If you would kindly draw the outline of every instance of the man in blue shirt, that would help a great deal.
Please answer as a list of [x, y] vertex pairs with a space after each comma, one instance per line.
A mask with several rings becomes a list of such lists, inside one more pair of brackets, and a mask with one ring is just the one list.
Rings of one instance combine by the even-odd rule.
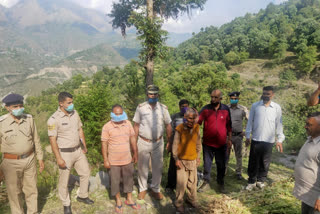
[[249, 176], [247, 190], [251, 191], [255, 186], [262, 188], [265, 186], [264, 183], [266, 180], [271, 160], [272, 152], [272, 148], [275, 142], [277, 147], [278, 151], [283, 152], [282, 145], [283, 140], [284, 141], [285, 137], [283, 133], [282, 117], [282, 113], [280, 105], [272, 101], [274, 94], [274, 88], [271, 86], [267, 86], [263, 88], [263, 93], [260, 101], [253, 104], [250, 110], [249, 118], [246, 129], [246, 144], [249, 145], [250, 143], [250, 136], [252, 133], [251, 140], [251, 144], [248, 167], [248, 174]]

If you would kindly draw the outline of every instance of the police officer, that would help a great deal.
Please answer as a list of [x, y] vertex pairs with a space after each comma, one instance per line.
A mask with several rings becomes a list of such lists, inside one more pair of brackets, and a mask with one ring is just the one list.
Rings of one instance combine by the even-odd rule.
[[[248, 120], [249, 114], [248, 109], [244, 106], [238, 104], [240, 94], [241, 93], [236, 91], [228, 94], [230, 98], [230, 103], [228, 106], [230, 109], [232, 125], [232, 143], [234, 148], [236, 159], [236, 175], [238, 180], [242, 180], [243, 179], [242, 174], [242, 148], [244, 132], [243, 131], [243, 119]], [[228, 159], [229, 159], [230, 151], [229, 149]]]
[[137, 138], [138, 154], [138, 174], [139, 192], [138, 199], [143, 200], [148, 189], [147, 182], [149, 167], [149, 162], [151, 157], [152, 171], [151, 196], [159, 200], [163, 199], [163, 196], [160, 191], [160, 185], [162, 176], [163, 160], [163, 150], [164, 146], [163, 137], [164, 129], [166, 129], [167, 142], [169, 142], [172, 132], [170, 115], [166, 106], [158, 102], [159, 92], [159, 88], [154, 85], [149, 85], [147, 88], [147, 95], [148, 101], [141, 104], [137, 107], [133, 120], [134, 122], [134, 130]]
[[39, 162], [40, 172], [44, 170], [43, 154], [40, 141], [34, 121], [31, 115], [27, 114], [24, 114], [23, 100], [23, 96], [16, 94], [8, 94], [2, 101], [5, 105], [5, 107], [9, 113], [0, 117], [0, 137], [1, 151], [3, 155], [3, 160], [0, 166], [0, 170], [3, 172], [7, 189], [11, 213], [16, 214], [20, 214], [24, 213], [22, 195], [24, 194], [27, 207], [27, 213], [33, 214], [38, 213], [37, 201], [38, 193], [36, 184], [37, 184], [36, 156]]
[[59, 106], [58, 110], [50, 117], [47, 123], [48, 125], [48, 133], [53, 153], [55, 154], [56, 160], [59, 167], [59, 179], [58, 188], [59, 196], [64, 207], [64, 213], [68, 214], [72, 213], [71, 209], [69, 192], [67, 187], [71, 169], [73, 165], [80, 177], [80, 186], [77, 200], [86, 204], [91, 204], [95, 203], [88, 197], [88, 189], [90, 173], [89, 165], [85, 154], [87, 151], [84, 134], [80, 118], [76, 110], [74, 110], [73, 97], [69, 92], [61, 92], [58, 96]]

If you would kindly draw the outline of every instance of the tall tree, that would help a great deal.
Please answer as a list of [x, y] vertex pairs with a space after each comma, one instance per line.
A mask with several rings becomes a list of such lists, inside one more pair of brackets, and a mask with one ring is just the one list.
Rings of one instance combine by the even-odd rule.
[[202, 11], [204, 5], [207, 0], [120, 0], [119, 3], [113, 3], [113, 7], [109, 16], [113, 18], [112, 23], [113, 28], [120, 28], [123, 36], [126, 36], [126, 28], [133, 26], [137, 29], [138, 39], [142, 40], [142, 49], [140, 53], [140, 58], [144, 64], [146, 81], [146, 85], [153, 84], [154, 62], [155, 57], [164, 55], [165, 43], [167, 32], [161, 29], [164, 20], [169, 18], [178, 19], [179, 15], [186, 13], [190, 15], [193, 9], [201, 9]]

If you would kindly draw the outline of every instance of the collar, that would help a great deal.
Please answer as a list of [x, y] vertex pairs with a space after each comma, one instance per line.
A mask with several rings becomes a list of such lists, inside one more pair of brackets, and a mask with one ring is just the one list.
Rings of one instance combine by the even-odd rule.
[[[272, 107], [273, 108], [275, 103], [272, 101], [271, 101], [270, 105], [267, 107]], [[262, 99], [261, 101], [260, 99], [259, 104], [260, 105], [261, 105], [265, 106]]]
[[127, 123], [126, 119], [123, 123], [119, 124], [117, 124], [112, 121], [111, 120], [111, 124], [114, 126], [112, 127], [118, 127], [125, 126]]
[[[241, 108], [238, 103], [236, 106], [236, 109], [241, 109]], [[231, 109], [233, 109], [233, 108], [231, 104], [226, 105]]]
[[320, 136], [317, 137], [313, 139], [312, 138], [311, 136], [308, 136], [307, 142], [310, 143], [318, 144], [320, 141]]
[[[212, 103], [209, 104], [211, 109], [214, 110], [215, 110], [215, 109]], [[222, 105], [221, 101], [219, 107], [217, 110], [217, 111], [220, 110], [221, 110]]]
[[66, 115], [60, 108], [59, 106], [57, 110], [57, 111], [60, 117], [63, 118], [65, 116], [69, 116], [70, 115], [71, 117], [74, 113], [74, 111], [73, 111], [68, 115]]
[[[159, 101], [158, 101], [155, 106], [154, 109], [158, 108], [159, 104], [160, 105]], [[148, 108], [152, 109], [151, 105], [148, 103]]]
[[[13, 117], [9, 112], [8, 115], [9, 113], [8, 117], [7, 122], [8, 125], [12, 125], [12, 124], [16, 123], [16, 122]], [[19, 124], [24, 123], [22, 122], [26, 121], [26, 115], [23, 114], [20, 119], [19, 122]]]

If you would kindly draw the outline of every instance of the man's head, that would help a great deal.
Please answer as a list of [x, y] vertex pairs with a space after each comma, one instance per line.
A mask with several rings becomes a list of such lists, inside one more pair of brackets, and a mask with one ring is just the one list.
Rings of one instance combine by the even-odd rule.
[[197, 117], [197, 114], [195, 110], [191, 108], [188, 108], [185, 113], [184, 116], [185, 125], [189, 128], [192, 128], [194, 126], [196, 117]]
[[221, 102], [223, 95], [223, 93], [218, 89], [214, 90], [213, 90], [210, 96], [211, 96], [211, 104], [215, 106], [216, 106]]
[[16, 117], [20, 117], [23, 113], [24, 110], [23, 105], [23, 101], [24, 99], [22, 95], [16, 94], [8, 94], [2, 101], [4, 104], [5, 102], [5, 107], [12, 115]]
[[263, 87], [263, 92], [261, 98], [262, 99], [264, 103], [268, 103], [274, 96], [274, 87], [272, 86], [267, 86]]
[[159, 87], [158, 87], [154, 85], [150, 85], [147, 87], [147, 91], [148, 101], [150, 104], [154, 104], [158, 101], [159, 91]]
[[182, 114], [182, 116], [185, 112], [186, 108], [190, 107], [189, 106], [189, 101], [185, 99], [183, 99], [179, 101], [179, 107], [180, 111]]
[[236, 105], [237, 104], [239, 100], [240, 92], [234, 91], [236, 92], [232, 92], [228, 94], [230, 98], [230, 102], [232, 105]]
[[112, 111], [110, 115], [111, 116], [111, 120], [116, 123], [122, 123], [123, 121], [128, 119], [127, 115], [126, 114], [123, 110], [123, 107], [121, 105], [117, 104], [116, 104], [112, 106]]
[[320, 136], [320, 112], [317, 112], [309, 114], [307, 118], [305, 127], [307, 134], [313, 138]]
[[73, 100], [73, 96], [70, 93], [66, 92], [61, 92], [60, 94], [59, 92], [58, 99], [60, 108], [65, 110], [65, 111], [70, 113], [71, 112], [74, 110]]

